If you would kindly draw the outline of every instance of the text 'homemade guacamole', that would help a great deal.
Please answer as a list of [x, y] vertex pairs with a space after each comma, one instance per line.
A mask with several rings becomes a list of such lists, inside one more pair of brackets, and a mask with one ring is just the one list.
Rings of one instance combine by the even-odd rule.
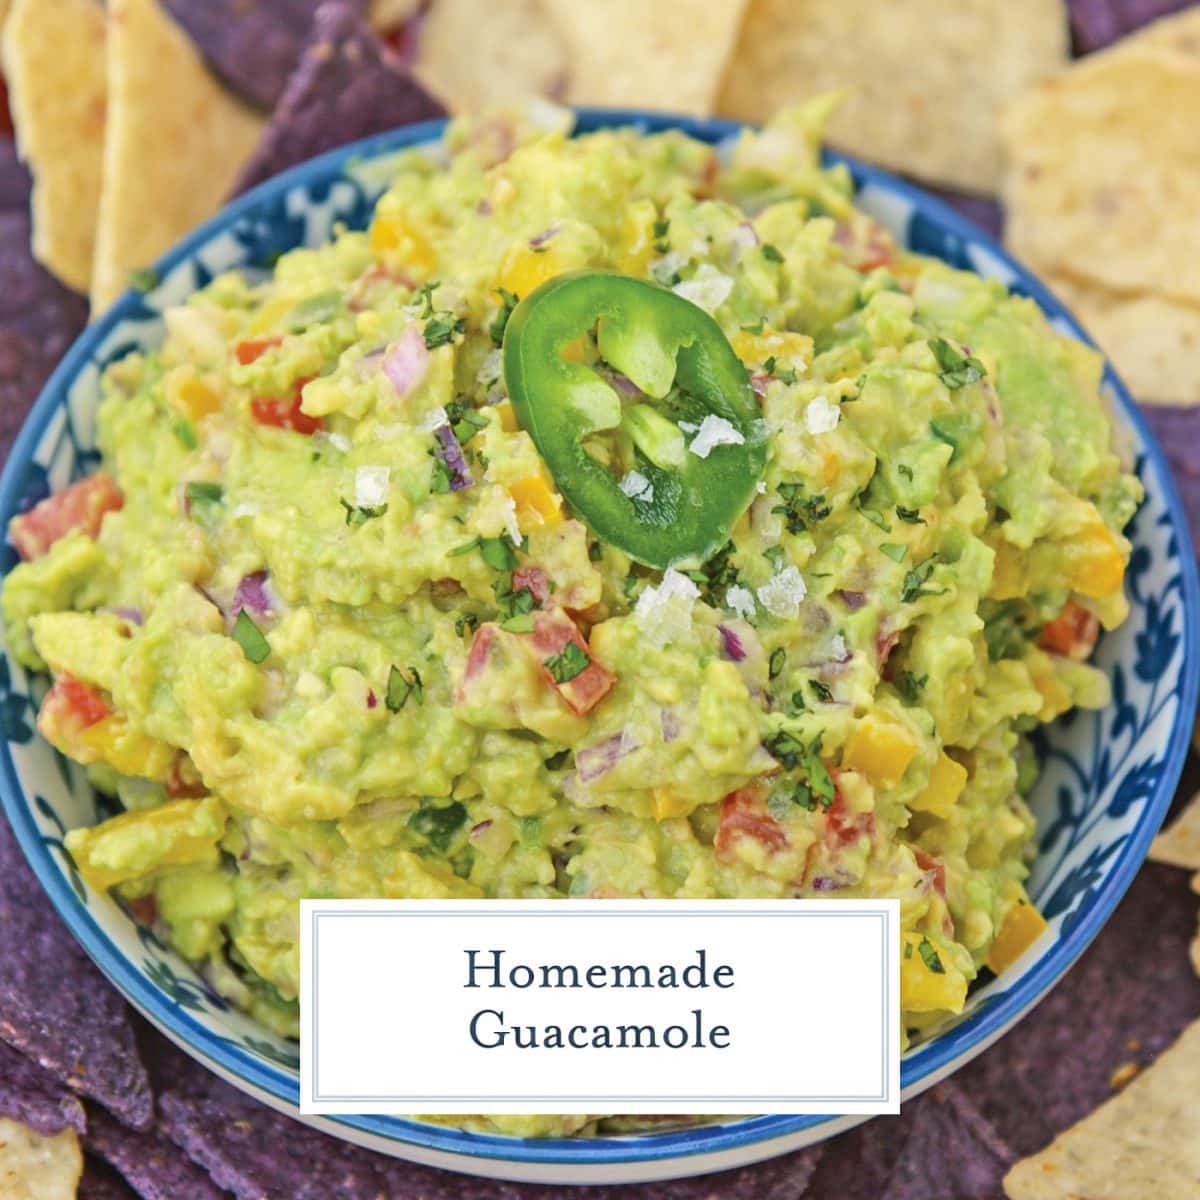
[[[26, 666], [53, 674], [38, 728], [125, 811], [67, 840], [84, 877], [128, 902], [229, 998], [278, 1030], [296, 1032], [300, 897], [897, 897], [902, 904], [902, 1022], [912, 1034], [961, 1009], [971, 980], [1014, 961], [1044, 926], [1023, 888], [1034, 822], [1023, 798], [1037, 773], [1027, 734], [1072, 707], [1107, 703], [1106, 679], [1085, 661], [1100, 630], [1124, 619], [1125, 526], [1142, 494], [1114, 454], [1095, 352], [1052, 331], [1035, 305], [986, 280], [899, 250], [883, 227], [854, 208], [848, 174], [818, 166], [821, 103], [742, 136], [726, 155], [680, 134], [613, 130], [579, 137], [503, 113], [452, 123], [443, 144], [401, 155], [369, 229], [285, 255], [262, 282], [226, 274], [168, 313], [161, 350], [128, 356], [107, 371], [97, 425], [102, 469], [15, 520], [10, 535], [24, 557], [2, 592], [8, 643]], [[595, 1127], [588, 1117], [495, 1118], [508, 1132], [551, 1133]]]

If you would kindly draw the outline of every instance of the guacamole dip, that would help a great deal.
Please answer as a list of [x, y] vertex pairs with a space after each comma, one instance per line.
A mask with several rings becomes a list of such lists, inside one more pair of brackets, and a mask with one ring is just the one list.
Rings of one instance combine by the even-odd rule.
[[[43, 736], [87, 769], [116, 815], [67, 839], [83, 877], [130, 905], [234, 1003], [283, 1033], [296, 1031], [300, 897], [897, 897], [902, 904], [902, 1020], [911, 1037], [958, 1011], [980, 970], [1004, 971], [1045, 924], [1023, 891], [1034, 823], [1023, 798], [1037, 774], [1028, 734], [1072, 707], [1107, 703], [1106, 679], [1086, 661], [1099, 631], [1123, 620], [1124, 527], [1142, 494], [1114, 453], [1095, 352], [1052, 331], [1036, 306], [991, 282], [900, 250], [880, 224], [854, 209], [847, 172], [818, 165], [822, 104], [782, 116], [721, 151], [682, 135], [613, 130], [571, 139], [566, 114], [495, 114], [451, 124], [442, 144], [399, 156], [369, 227], [284, 256], [266, 280], [223, 275], [167, 314], [162, 349], [128, 356], [106, 371], [98, 423], [101, 469], [15, 520], [10, 535], [24, 558], [2, 592], [8, 643], [23, 664], [54, 677], [38, 721]], [[570, 1132], [587, 1118], [509, 1118], [512, 1132]]]

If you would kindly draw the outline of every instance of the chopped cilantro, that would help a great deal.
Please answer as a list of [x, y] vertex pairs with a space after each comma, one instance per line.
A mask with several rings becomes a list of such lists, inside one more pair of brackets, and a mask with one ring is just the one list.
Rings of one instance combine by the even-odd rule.
[[831, 806], [836, 796], [836, 785], [820, 757], [821, 737], [817, 736], [811, 743], [805, 744], [789, 731], [780, 731], [764, 743], [766, 749], [786, 770], [800, 772], [801, 779], [787, 781], [787, 796], [790, 802], [812, 811], [819, 805], [826, 810]]
[[573, 642], [568, 642], [560, 652], [545, 659], [542, 665], [547, 669], [555, 683], [560, 685], [568, 682], [580, 675], [592, 663], [589, 654]]
[[538, 605], [531, 589], [524, 586], [514, 591], [512, 586], [513, 576], [509, 570], [501, 573], [493, 584], [493, 589], [499, 614], [504, 622], [503, 627], [512, 632], [530, 632], [533, 627], [532, 617], [527, 621], [518, 621], [514, 627], [508, 623], [516, 618], [528, 616]]
[[204, 481], [190, 481], [185, 488], [185, 494], [189, 516], [205, 529], [210, 529], [217, 521], [223, 496], [223, 488], [219, 483]]
[[784, 648], [778, 647], [771, 654], [769, 660], [769, 679], [775, 679], [780, 675], [784, 668], [786, 661], [786, 652]]
[[783, 516], [789, 533], [796, 534], [810, 529], [822, 520], [829, 516], [832, 511], [823, 494], [806, 497], [802, 483], [780, 483], [777, 490], [784, 503], [775, 506], [770, 510], [774, 514]]
[[920, 694], [928, 681], [928, 675], [924, 674], [918, 677], [908, 670], [904, 670], [900, 674], [897, 684], [897, 688], [905, 699], [912, 703], [917, 703], [920, 698]]
[[775, 263], [782, 263], [785, 261], [784, 256], [777, 247], [770, 243], [763, 243], [761, 247], [761, 251], [764, 258], [768, 261]]
[[864, 518], [884, 532], [891, 532], [891, 526], [881, 512], [873, 509], [867, 508], [863, 503], [860, 495], [858, 507], [860, 513]]
[[907, 546], [902, 543], [887, 542], [879, 544], [879, 551], [897, 563], [902, 562], [907, 553]]
[[941, 381], [949, 390], [956, 390], [979, 381], [987, 374], [982, 363], [977, 359], [960, 351], [944, 338], [938, 337], [929, 340], [928, 344], [937, 362]]
[[830, 687], [821, 681], [815, 680], [809, 680], [809, 686], [820, 702], [827, 703], [832, 702], [832, 691]]
[[456, 618], [455, 625], [455, 631], [457, 636], [462, 637], [468, 630], [473, 633], [479, 627], [479, 620], [478, 616], [472, 613], [463, 613]]
[[429, 489], [431, 494], [447, 494], [450, 490], [450, 473], [444, 461], [433, 450], [428, 451], [432, 460]]
[[426, 319], [432, 316], [434, 312], [433, 295], [440, 283], [438, 280], [431, 280], [426, 283], [414, 294], [413, 303], [421, 306], [420, 317]]
[[897, 465], [897, 472], [902, 476], [910, 481], [914, 479], [912, 468], [906, 464], [901, 463]]
[[952, 448], [952, 453], [949, 461], [953, 462], [959, 451], [959, 439], [947, 430], [936, 421], [930, 420], [930, 430], [934, 437], [948, 445]]
[[906, 942], [904, 950], [904, 959], [911, 959], [913, 950], [913, 944], [910, 942]]
[[785, 555], [784, 547], [780, 545], [774, 545], [763, 551], [763, 557], [767, 559], [777, 572]]
[[189, 450], [197, 449], [198, 442], [195, 430], [191, 423], [185, 420], [181, 420], [173, 427], [173, 431], [180, 442]]
[[455, 801], [447, 805], [440, 806], [424, 801], [421, 808], [408, 819], [407, 828], [436, 851], [444, 853], [467, 820], [467, 810], [462, 803]]
[[721, 607], [722, 599], [729, 588], [737, 584], [739, 576], [738, 568], [732, 563], [731, 558], [736, 548], [730, 540], [698, 569], [686, 573], [701, 589], [700, 599], [709, 606], [715, 608]]
[[913, 524], [926, 524], [926, 521], [921, 517], [918, 509], [912, 509], [897, 505], [896, 510], [897, 515], [900, 520], [906, 523]]
[[464, 446], [481, 430], [487, 427], [488, 422], [487, 417], [472, 407], [464, 399], [457, 399], [446, 405], [445, 411], [452, 430], [458, 442]]
[[[531, 612], [519, 612], [507, 618], [500, 623], [500, 628], [506, 632], [517, 633], [531, 633], [534, 628], [534, 618]], [[521, 589], [524, 593], [528, 594], [528, 589]]]
[[654, 222], [652, 232], [654, 238], [660, 240], [668, 236], [670, 225], [670, 219], [659, 219]]
[[945, 974], [945, 968], [936, 949], [927, 937], [923, 937], [918, 947], [918, 951], [925, 965], [929, 971], [935, 974]]
[[477, 537], [446, 552], [448, 557], [457, 557], [468, 553], [479, 545], [481, 539]]
[[261, 664], [270, 654], [270, 646], [266, 638], [254, 623], [244, 607], [239, 612], [233, 628], [232, 635], [242, 649], [247, 660], [255, 664]]
[[901, 596], [902, 602], [911, 603], [925, 596], [943, 595], [944, 589], [937, 591], [929, 589], [925, 585], [929, 579], [934, 568], [937, 555], [935, 553], [908, 571], [904, 577]]
[[393, 664], [390, 669], [387, 681], [385, 701], [388, 710], [397, 714], [412, 697], [418, 705], [423, 702], [423, 684], [417, 669], [409, 667], [411, 678], [407, 677]]
[[431, 350], [450, 343], [454, 340], [455, 336], [464, 333], [466, 328], [465, 321], [449, 312], [438, 312], [427, 321], [424, 328], [424, 339], [427, 348]]
[[501, 302], [501, 307], [489, 328], [489, 334], [495, 346], [499, 347], [502, 343], [509, 318], [519, 301], [519, 297], [514, 293], [502, 287], [497, 289]]
[[796, 690], [792, 695], [790, 699], [793, 708], [798, 711], [804, 711], [807, 707], [805, 699], [802, 690]]
[[557, 752], [544, 760], [544, 765], [547, 770], [555, 771], [563, 769], [569, 762], [572, 754], [571, 750], [568, 748]]
[[346, 525], [355, 527], [362, 526], [369, 520], [381, 517], [388, 509], [388, 504], [376, 506], [359, 506], [353, 505], [341, 498], [339, 502], [345, 510], [346, 515], [345, 520]]
[[515, 549], [507, 535], [502, 535], [494, 538], [480, 538], [477, 543], [483, 560], [496, 571], [510, 571], [518, 568], [519, 562]]
[[776, 357], [772, 355], [765, 360], [763, 367], [765, 373], [789, 385], [796, 384], [798, 376], [795, 368], [782, 368], [778, 366]]

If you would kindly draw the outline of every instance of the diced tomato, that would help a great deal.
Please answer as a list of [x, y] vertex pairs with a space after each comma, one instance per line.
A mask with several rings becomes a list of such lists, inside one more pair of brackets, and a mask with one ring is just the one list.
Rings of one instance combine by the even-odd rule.
[[168, 794], [173, 798], [198, 798], [208, 794], [208, 790], [188, 757], [182, 753], [172, 769], [165, 783]]
[[900, 638], [900, 632], [896, 630], [888, 630], [881, 624], [876, 635], [876, 645], [877, 659], [881, 674], [886, 666], [889, 658]]
[[918, 865], [931, 879], [934, 890], [944, 897], [946, 893], [946, 876], [944, 864], [940, 860], [936, 859], [919, 849], [914, 848], [914, 855]]
[[550, 597], [549, 579], [545, 571], [535, 566], [521, 567], [512, 573], [512, 588], [514, 592], [519, 592], [524, 588], [528, 589], [539, 606], [546, 604]]
[[14, 137], [14, 129], [8, 97], [7, 85], [5, 79], [0, 75], [0, 136], [10, 138]]
[[122, 508], [123, 497], [112, 478], [107, 473], [100, 472], [75, 483], [41, 502], [28, 512], [13, 518], [9, 526], [9, 537], [24, 560], [35, 559], [45, 554], [55, 542], [67, 534], [79, 530], [94, 538], [99, 532], [104, 514]]
[[1038, 642], [1039, 646], [1048, 652], [1080, 660], [1088, 658], [1094, 649], [1100, 632], [1100, 623], [1097, 617], [1085, 608], [1073, 601], [1068, 601], [1060, 613], [1043, 627]]
[[890, 265], [895, 259], [895, 243], [885, 228], [876, 222], [863, 222], [856, 227], [845, 223], [838, 224], [833, 240], [844, 249], [843, 258], [848, 265], [864, 274], [878, 267]]
[[403, 23], [398, 26], [383, 31], [382, 40], [389, 50], [396, 54], [404, 64], [411, 66], [415, 61], [417, 52], [419, 19], [414, 19]]
[[48, 742], [67, 753], [81, 732], [110, 716], [111, 710], [101, 694], [96, 689], [67, 673], [61, 673], [42, 701], [37, 720], [38, 729]]
[[269, 349], [281, 345], [283, 338], [278, 336], [256, 339], [250, 339], [239, 343], [235, 349], [235, 355], [239, 364], [248, 365], [254, 362]]
[[723, 797], [717, 832], [713, 843], [717, 859], [727, 860], [731, 857], [738, 840], [747, 837], [754, 839], [771, 853], [779, 852], [789, 844], [785, 829], [768, 813], [761, 791], [753, 786], [746, 786]]
[[288, 429], [309, 436], [325, 428], [323, 418], [308, 415], [301, 410], [302, 390], [313, 376], [296, 380], [292, 395], [287, 399], [272, 397], [255, 397], [251, 403], [252, 414], [256, 422], [262, 425]]
[[[533, 631], [526, 635], [536, 654], [543, 677], [554, 686], [568, 706], [579, 715], [587, 714], [600, 703], [615, 685], [616, 677], [592, 657], [588, 645], [574, 622], [562, 612], [537, 612]], [[568, 644], [573, 644], [589, 656], [589, 663], [581, 672], [565, 682], [557, 682], [546, 665], [546, 661], [561, 653]]]
[[864, 835], [873, 835], [875, 830], [875, 817], [873, 812], [851, 814], [847, 809], [840, 791], [825, 814], [824, 825], [824, 842], [831, 851], [843, 849], [855, 843]]
[[152, 893], [127, 902], [128, 911], [140, 925], [149, 928], [153, 926], [158, 916], [156, 898]]

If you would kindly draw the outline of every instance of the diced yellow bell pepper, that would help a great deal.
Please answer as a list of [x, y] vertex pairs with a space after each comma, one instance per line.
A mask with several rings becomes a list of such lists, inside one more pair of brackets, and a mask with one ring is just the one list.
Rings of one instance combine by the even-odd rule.
[[654, 225], [657, 219], [657, 210], [654, 202], [648, 199], [643, 199], [632, 202], [625, 212], [621, 236], [615, 255], [615, 265], [621, 273], [637, 276], [646, 276], [650, 262], [657, 254], [654, 245]]
[[1066, 577], [1072, 588], [1082, 595], [1097, 599], [1108, 597], [1119, 591], [1122, 585], [1125, 566], [1124, 559], [1113, 534], [1101, 520], [1084, 528], [1081, 534], [1065, 547], [1065, 559]]
[[910, 808], [915, 811], [928, 812], [942, 818], [948, 817], [964, 788], [968, 773], [966, 769], [941, 750], [930, 772], [929, 782], [925, 790], [910, 801]]
[[915, 738], [905, 727], [892, 719], [871, 713], [855, 727], [843, 751], [842, 767], [862, 773], [878, 788], [890, 788], [899, 782], [918, 749]]
[[999, 974], [1013, 964], [1047, 927], [1047, 922], [1039, 911], [1023, 894], [1006, 914], [996, 937], [987, 955], [986, 964], [993, 972]]
[[192, 366], [183, 366], [174, 369], [167, 376], [165, 382], [165, 392], [169, 403], [190, 421], [199, 421], [204, 417], [220, 410], [222, 406], [221, 394], [214, 388]]
[[825, 487], [832, 487], [836, 482], [840, 473], [840, 460], [838, 454], [830, 448], [822, 448], [821, 479]]
[[965, 1002], [967, 987], [967, 978], [949, 961], [945, 952], [933, 939], [914, 931], [905, 931], [902, 940], [900, 968], [901, 1009], [914, 1012], [930, 1012], [937, 1011], [960, 1012]]
[[152, 808], [125, 812], [94, 827], [72, 830], [67, 834], [66, 845], [84, 878], [96, 889], [102, 891], [121, 883], [128, 882], [169, 867], [202, 862], [213, 857], [226, 825], [227, 815], [223, 804], [213, 796], [198, 799], [178, 799]]
[[506, 399], [497, 404], [495, 408], [501, 428], [506, 433], [517, 432], [518, 424], [514, 409], [510, 401]]
[[991, 544], [995, 554], [991, 586], [987, 594], [989, 598], [1000, 600], [1019, 598], [1025, 595], [1029, 591], [1028, 574], [1028, 564], [1024, 552], [1000, 537]]
[[577, 261], [567, 261], [553, 240], [545, 246], [534, 248], [524, 241], [515, 243], [506, 251], [502, 260], [498, 284], [523, 299], [548, 279], [585, 264]]
[[509, 486], [508, 490], [516, 506], [518, 523], [522, 530], [552, 527], [563, 520], [561, 498], [544, 475], [538, 474], [518, 480]]
[[810, 364], [814, 345], [811, 337], [796, 332], [768, 330], [756, 333], [740, 328], [732, 336], [730, 341], [736, 354], [746, 363], [755, 366], [761, 365], [773, 357], [780, 361], [780, 366], [797, 365], [802, 372]]
[[78, 732], [76, 736], [76, 757], [83, 762], [103, 761], [123, 775], [158, 780], [169, 778], [179, 756], [178, 750], [168, 744], [132, 728], [124, 714], [115, 713]]
[[436, 257], [429, 237], [405, 214], [387, 206], [386, 202], [381, 204], [377, 215], [370, 228], [369, 245], [375, 255], [395, 262], [413, 270], [423, 277], [431, 272], [436, 262]]
[[652, 794], [653, 813], [656, 821], [687, 816], [694, 810], [695, 804], [671, 789], [661, 788], [654, 788]]

